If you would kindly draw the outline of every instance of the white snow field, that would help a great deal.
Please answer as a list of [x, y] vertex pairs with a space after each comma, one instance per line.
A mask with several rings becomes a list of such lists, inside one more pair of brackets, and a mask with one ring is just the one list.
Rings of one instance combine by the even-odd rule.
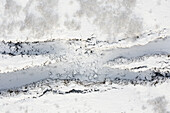
[[0, 113], [170, 113], [170, 0], [0, 0]]

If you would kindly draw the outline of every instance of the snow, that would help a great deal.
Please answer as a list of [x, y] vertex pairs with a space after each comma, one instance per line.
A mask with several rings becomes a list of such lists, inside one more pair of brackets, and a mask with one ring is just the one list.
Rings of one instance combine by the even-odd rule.
[[[0, 32], [0, 40], [13, 41], [13, 42], [22, 41], [41, 41], [53, 39], [69, 39], [78, 38], [87, 39], [93, 35], [97, 36], [97, 40], [107, 40], [111, 42], [115, 42], [126, 37], [134, 37], [149, 31], [152, 30], [161, 30], [165, 28], [170, 29], [169, 28], [170, 18], [169, 12], [170, 2], [169, 0], [161, 0], [160, 2], [155, 0], [150, 0], [148, 3], [148, 0], [129, 0], [125, 1], [113, 0], [102, 1], [98, 0], [90, 1], [92, 0], [76, 0], [78, 1], [68, 0], [65, 1], [61, 0], [51, 0], [47, 2], [46, 0], [25, 0], [24, 2], [21, 0], [1, 0], [0, 5]], [[167, 34], [170, 33], [169, 30]]]
[[104, 0], [47, 0], [1, 0], [0, 3], [0, 113], [35, 113], [44, 112], [49, 113], [53, 112], [66, 113], [119, 113], [170, 113], [170, 72], [170, 17], [169, 13], [170, 9], [170, 0]]
[[[11, 112], [15, 111], [17, 113], [34, 112], [32, 113], [41, 112], [45, 112], [49, 113], [53, 112], [64, 113], [70, 113], [74, 112], [83, 113], [89, 112], [87, 113], [101, 113], [105, 112], [110, 113], [114, 112], [119, 113], [125, 113], [123, 112], [130, 113], [165, 113], [169, 111], [170, 111], [169, 107], [169, 103], [165, 103], [169, 101], [170, 101], [169, 90], [169, 80], [164, 83], [158, 85], [154, 87], [150, 86], [143, 86], [139, 85], [135, 86], [131, 85], [124, 86], [120, 86], [114, 85], [117, 89], [108, 90], [108, 91], [95, 92], [83, 94], [79, 94], [75, 93], [60, 95], [61, 94], [48, 93], [45, 95], [39, 98], [27, 98], [22, 95], [20, 95], [13, 97], [5, 97], [1, 100], [0, 107], [1, 107], [0, 111], [3, 112]], [[69, 87], [71, 86], [67, 86], [67, 88]]]

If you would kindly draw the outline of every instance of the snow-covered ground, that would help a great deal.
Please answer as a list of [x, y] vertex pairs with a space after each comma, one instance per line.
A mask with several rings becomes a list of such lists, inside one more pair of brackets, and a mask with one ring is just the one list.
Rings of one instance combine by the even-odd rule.
[[0, 113], [37, 113], [41, 112], [80, 113], [154, 113], [170, 113], [170, 20], [170, 0], [164, 0], [98, 0], [9, 0], [1, 0], [0, 3]]
[[170, 17], [169, 13], [170, 1], [168, 0], [119, 0], [104, 0], [106, 1], [98, 0], [49, 0], [1, 0], [0, 5], [0, 40], [13, 41], [41, 41], [49, 39], [68, 39], [77, 38], [86, 39], [92, 36], [96, 36], [98, 40], [113, 42], [126, 38], [131, 37], [135, 37], [139, 35], [147, 32], [151, 30], [154, 31], [161, 30], [165, 28], [169, 29]]
[[[53, 112], [60, 113], [169, 113], [170, 109], [170, 97], [169, 93], [170, 89], [170, 81], [168, 80], [161, 84], [161, 83], [156, 86], [144, 85], [137, 85], [135, 86], [131, 84], [128, 85], [108, 84], [88, 86], [84, 87], [79, 84], [73, 82], [65, 84], [61, 83], [56, 84], [55, 90], [51, 90], [48, 86], [48, 91], [44, 89], [46, 92], [38, 94], [37, 93], [39, 89], [32, 90], [32, 94], [26, 93], [21, 93], [17, 92], [17, 97], [14, 92], [8, 93], [5, 97], [1, 97], [0, 108], [1, 113], [30, 113], [28, 112], [35, 113], [44, 112], [49, 113]], [[83, 89], [87, 93], [82, 93]], [[74, 90], [68, 90], [70, 89], [76, 89]], [[64, 94], [61, 92], [67, 92]], [[60, 94], [57, 93], [60, 91]]]

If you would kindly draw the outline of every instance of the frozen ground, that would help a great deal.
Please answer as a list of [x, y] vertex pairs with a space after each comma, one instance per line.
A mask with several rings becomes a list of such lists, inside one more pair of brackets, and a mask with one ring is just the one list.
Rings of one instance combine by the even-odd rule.
[[170, 1], [168, 0], [115, 0], [107, 0], [103, 1], [99, 0], [43, 0], [1, 0], [0, 3], [0, 113], [40, 113], [48, 112], [71, 113], [148, 113], [170, 113], [170, 23]]

